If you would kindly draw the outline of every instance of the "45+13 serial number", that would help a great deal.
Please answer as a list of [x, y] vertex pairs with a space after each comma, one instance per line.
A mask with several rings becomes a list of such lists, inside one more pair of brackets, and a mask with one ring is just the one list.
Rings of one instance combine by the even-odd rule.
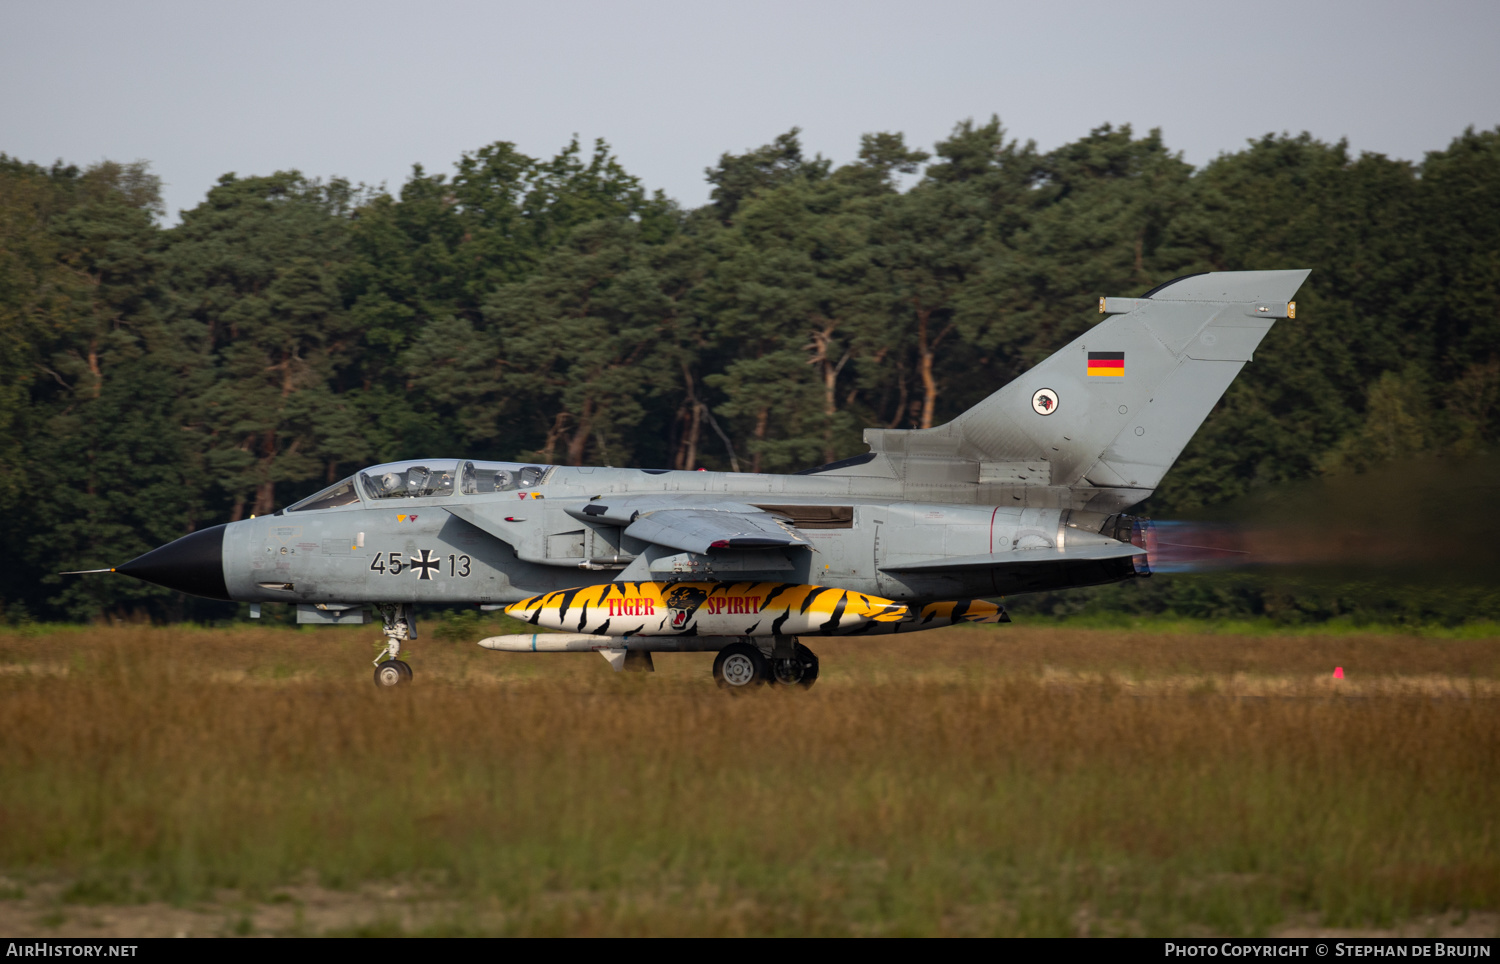
[[[434, 554], [430, 549], [421, 549], [408, 560], [402, 552], [391, 551], [376, 554], [369, 567], [369, 571], [397, 576], [404, 572], [416, 572], [420, 580], [430, 580], [441, 574], [444, 560], [441, 554]], [[447, 554], [446, 561], [449, 577], [466, 578], [471, 575], [472, 561], [469, 555]]]

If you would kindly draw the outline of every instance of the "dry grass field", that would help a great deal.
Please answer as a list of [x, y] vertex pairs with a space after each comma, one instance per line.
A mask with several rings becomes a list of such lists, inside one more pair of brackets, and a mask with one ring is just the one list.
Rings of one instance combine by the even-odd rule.
[[961, 628], [887, 640], [812, 641], [824, 670], [815, 689], [728, 698], [711, 685], [708, 654], [659, 655], [655, 675], [613, 674], [596, 655], [505, 655], [429, 638], [414, 645], [415, 686], [380, 692], [369, 682], [375, 632], [365, 628], [105, 628], [0, 634], [0, 934], [575, 934], [886, 935], [1257, 934], [1319, 931], [1494, 934], [1500, 916], [1500, 639], [1388, 635], [1288, 636], [1015, 626]]

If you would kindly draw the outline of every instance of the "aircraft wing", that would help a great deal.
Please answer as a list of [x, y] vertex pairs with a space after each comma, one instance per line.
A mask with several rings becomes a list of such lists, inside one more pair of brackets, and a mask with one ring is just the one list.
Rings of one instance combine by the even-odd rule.
[[[703, 553], [725, 549], [751, 549], [812, 545], [792, 525], [755, 506], [732, 502], [690, 503], [653, 497], [633, 497], [566, 507], [565, 513], [584, 522], [620, 526], [628, 536], [680, 551]], [[513, 546], [523, 559], [548, 564], [552, 561], [527, 555], [521, 530], [500, 523], [493, 512], [475, 506], [457, 505], [445, 508], [452, 515]]]
[[730, 503], [715, 503], [706, 505], [644, 509], [624, 529], [625, 535], [682, 551], [704, 553], [718, 549], [748, 549], [812, 545], [788, 523], [783, 522], [767, 512], [752, 506]]
[[978, 569], [1042, 563], [1121, 558], [1147, 554], [1147, 550], [1129, 544], [1121, 543], [1117, 545], [1102, 545], [1084, 546], [1068, 549], [1044, 548], [1014, 550], [1002, 553], [942, 558], [884, 565], [881, 569], [894, 572], [951, 569]]
[[812, 545], [791, 524], [756, 506], [733, 502], [683, 502], [680, 498], [638, 497], [600, 498], [583, 505], [567, 507], [567, 514], [582, 521], [620, 526], [629, 537], [686, 552], [703, 553], [718, 549], [749, 549]]

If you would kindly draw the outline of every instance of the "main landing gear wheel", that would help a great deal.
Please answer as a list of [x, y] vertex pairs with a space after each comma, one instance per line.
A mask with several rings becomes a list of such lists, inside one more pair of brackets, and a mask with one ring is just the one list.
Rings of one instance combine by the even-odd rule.
[[719, 688], [734, 692], [743, 692], [758, 688], [770, 680], [770, 668], [767, 660], [755, 646], [744, 643], [734, 643], [720, 650], [713, 664], [713, 675]]
[[398, 686], [410, 682], [413, 676], [412, 668], [402, 660], [387, 660], [378, 664], [374, 672], [374, 681], [377, 686], [384, 688]]
[[796, 643], [794, 658], [773, 658], [769, 660], [772, 682], [782, 685], [797, 685], [805, 689], [811, 687], [818, 677], [819, 665], [817, 656], [808, 648], [800, 643]]

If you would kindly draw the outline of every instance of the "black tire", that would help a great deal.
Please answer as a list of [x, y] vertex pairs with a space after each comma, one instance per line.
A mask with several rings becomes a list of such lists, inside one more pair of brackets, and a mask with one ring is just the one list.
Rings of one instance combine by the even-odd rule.
[[409, 666], [400, 660], [386, 660], [377, 665], [374, 672], [374, 681], [377, 686], [383, 689], [396, 687], [409, 683], [412, 677], [412, 672]]
[[817, 656], [804, 645], [798, 642], [795, 646], [795, 658], [770, 660], [771, 680], [779, 685], [796, 685], [805, 689], [813, 685], [819, 675], [819, 662]]
[[763, 687], [770, 680], [770, 666], [757, 647], [744, 643], [734, 643], [720, 650], [713, 663], [713, 676], [719, 688], [733, 692], [743, 692]]

